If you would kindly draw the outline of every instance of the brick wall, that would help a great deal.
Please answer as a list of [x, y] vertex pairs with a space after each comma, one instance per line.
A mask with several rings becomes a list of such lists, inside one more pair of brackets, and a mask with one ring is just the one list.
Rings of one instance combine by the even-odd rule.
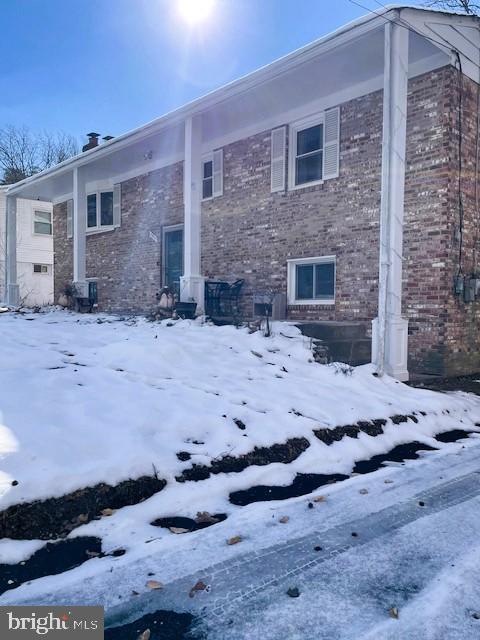
[[73, 240], [67, 237], [67, 203], [64, 202], [53, 206], [53, 221], [54, 243], [54, 303], [58, 303], [59, 296], [63, 294], [65, 287], [71, 285], [73, 278]]
[[122, 226], [112, 232], [97, 233], [87, 237], [87, 278], [98, 278], [98, 292], [99, 308], [120, 311], [146, 312], [155, 306], [155, 295], [161, 287], [162, 227], [183, 223], [183, 167], [181, 162], [176, 164], [122, 183]]
[[[87, 235], [86, 244], [86, 277], [97, 279], [99, 310], [141, 313], [152, 309], [156, 302], [155, 295], [161, 287], [162, 227], [183, 223], [183, 163], [178, 163], [122, 183], [121, 201], [122, 205], [122, 225], [115, 230]], [[57, 299], [66, 281], [72, 279], [73, 243], [66, 238], [66, 204], [56, 205], [54, 215], [59, 221], [59, 226], [55, 226], [55, 298]], [[60, 267], [57, 272], [57, 261]]]
[[[450, 108], [448, 110], [448, 119], [451, 130], [450, 183], [448, 203], [447, 268], [447, 298], [445, 308], [444, 370], [446, 374], [461, 372], [480, 372], [480, 302], [465, 303], [463, 298], [453, 295], [453, 278], [458, 272], [460, 263], [463, 276], [479, 273], [479, 249], [480, 217], [478, 209], [476, 189], [478, 188], [477, 153], [479, 86], [464, 76], [460, 85], [458, 72], [452, 69], [451, 74]], [[459, 94], [461, 88], [461, 96], [462, 161], [461, 186], [464, 214], [462, 241], [460, 246], [460, 219], [458, 193], [459, 160], [459, 131], [458, 116]]]
[[[291, 319], [372, 320], [377, 314], [378, 244], [382, 119], [382, 91], [353, 100], [341, 106], [340, 177], [318, 186], [277, 194], [270, 194], [270, 131], [228, 146], [224, 150], [224, 196], [203, 204], [202, 221], [203, 270], [208, 275], [225, 279], [246, 278], [246, 293], [267, 288], [287, 291], [287, 258], [329, 255], [337, 256], [336, 301], [334, 306], [290, 306], [287, 314]], [[448, 228], [449, 188], [451, 177], [451, 134], [450, 117], [454, 71], [450, 66], [410, 80], [408, 90], [407, 142], [407, 165], [405, 191], [404, 286], [403, 311], [410, 321], [410, 365], [417, 370], [438, 371], [444, 366], [446, 303], [450, 285], [446, 257], [446, 252], [450, 239]], [[251, 309], [250, 296], [246, 296], [246, 311]]]
[[205, 275], [228, 280], [245, 278], [245, 312], [251, 312], [251, 292], [256, 291], [274, 290], [286, 292], [287, 272], [286, 259], [330, 255], [337, 256], [336, 301], [335, 306], [289, 307], [289, 318], [370, 320], [375, 313], [377, 299], [379, 202], [380, 198], [380, 145], [382, 125], [382, 93], [378, 92], [342, 104], [341, 112], [340, 177], [312, 187], [272, 194], [270, 190], [270, 130], [224, 147], [224, 195], [202, 204], [202, 270]]
[[403, 313], [409, 320], [409, 369], [439, 374], [443, 366], [445, 327], [445, 309], [448, 286], [446, 253], [450, 240], [448, 229], [448, 221], [450, 174], [450, 144], [451, 136], [450, 123], [452, 67], [444, 68], [410, 80], [408, 94], [406, 173], [405, 192], [404, 261], [403, 280]]
[[[476, 166], [477, 148], [478, 85], [466, 77], [461, 80], [462, 161], [463, 165], [461, 187], [463, 206], [463, 227], [461, 257], [459, 233], [460, 223], [458, 178], [459, 174], [459, 128], [458, 117], [460, 81], [459, 73], [452, 67], [447, 67], [434, 74], [430, 74], [423, 87], [423, 95], [409, 103], [409, 129], [407, 163], [405, 248], [407, 277], [404, 290], [405, 312], [410, 321], [409, 351], [411, 370], [448, 375], [480, 371], [480, 302], [465, 303], [463, 298], [453, 294], [453, 278], [458, 273], [460, 261], [464, 276], [478, 271], [479, 232], [480, 218], [476, 202], [477, 172]], [[412, 128], [419, 117], [431, 123], [415, 132]]]

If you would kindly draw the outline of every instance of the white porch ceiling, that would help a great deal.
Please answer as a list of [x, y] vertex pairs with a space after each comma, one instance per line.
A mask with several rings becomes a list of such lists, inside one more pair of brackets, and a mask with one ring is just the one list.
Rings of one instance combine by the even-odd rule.
[[[246, 78], [196, 102], [193, 107], [185, 107], [129, 134], [112, 141], [51, 171], [13, 187], [17, 196], [35, 199], [51, 200], [73, 192], [73, 165], [82, 166], [87, 182], [106, 180], [141, 174], [183, 159], [184, 141], [184, 120], [189, 109], [201, 117], [203, 134], [202, 143], [204, 151], [293, 120], [383, 87], [384, 32], [385, 18], [378, 18], [345, 31], [338, 37], [326, 40], [316, 48], [312, 46]], [[409, 24], [423, 36], [411, 31], [409, 41], [409, 71], [410, 77], [452, 62], [452, 53], [448, 47], [440, 47], [427, 39], [451, 38], [466, 56], [479, 55], [479, 32], [470, 19], [438, 13], [403, 9], [399, 21], [405, 16]], [[478, 69], [465, 58], [465, 69], [478, 73]]]
[[[204, 142], [213, 141], [258, 123], [277, 120], [278, 124], [286, 123], [282, 118], [283, 114], [292, 115], [297, 111], [308, 109], [310, 104], [312, 109], [333, 106], [342, 95], [360, 95], [383, 87], [384, 43], [384, 31], [383, 25], [340, 47], [335, 48], [324, 54], [271, 79], [255, 89], [227, 100], [202, 114], [203, 136]], [[410, 34], [409, 57], [410, 76], [414, 76], [420, 72], [447, 64], [449, 60], [448, 56], [422, 37], [415, 34]]]

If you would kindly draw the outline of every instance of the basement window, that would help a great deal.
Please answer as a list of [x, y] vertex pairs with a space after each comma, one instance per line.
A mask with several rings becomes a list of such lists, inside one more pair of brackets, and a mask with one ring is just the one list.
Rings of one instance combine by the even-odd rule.
[[100, 191], [102, 192], [91, 193], [87, 195], [87, 231], [101, 230], [103, 228], [111, 228], [113, 225], [113, 191]]
[[335, 304], [335, 285], [336, 271], [335, 256], [324, 256], [326, 257], [305, 258], [288, 261], [288, 296], [289, 304]]
[[48, 265], [44, 264], [33, 264], [33, 273], [38, 274], [47, 274], [49, 273], [49, 269]]
[[52, 235], [52, 212], [47, 211], [34, 210], [34, 233], [41, 235]]

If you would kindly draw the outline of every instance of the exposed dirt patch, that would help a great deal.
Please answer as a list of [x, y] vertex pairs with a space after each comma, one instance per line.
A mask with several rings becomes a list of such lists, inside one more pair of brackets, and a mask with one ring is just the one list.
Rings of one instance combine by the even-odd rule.
[[[339, 474], [324, 475], [320, 474], [297, 474], [292, 484], [285, 486], [269, 486], [261, 485], [252, 487], [246, 490], [232, 492], [229, 497], [231, 503], [241, 507], [254, 502], [278, 500], [309, 494], [321, 486], [334, 483], [348, 479], [350, 476]], [[351, 472], [362, 474], [373, 472], [378, 469], [387, 461], [403, 462], [405, 460], [418, 459], [418, 451], [436, 450], [435, 448], [419, 442], [412, 442], [397, 446], [386, 454], [377, 455], [367, 460], [357, 462]], [[309, 503], [308, 507], [314, 508], [313, 503]]]
[[354, 465], [353, 473], [358, 473], [363, 474], [372, 472], [380, 468], [385, 461], [398, 462], [402, 462], [406, 460], [411, 460], [419, 458], [418, 451], [430, 451], [435, 450], [435, 448], [426, 444], [414, 441], [410, 443], [402, 444], [395, 447], [387, 453], [374, 456], [367, 460], [359, 461]]
[[201, 518], [193, 519], [186, 517], [176, 516], [159, 518], [150, 523], [151, 525], [171, 529], [169, 528], [185, 529], [191, 532], [211, 526], [227, 519], [227, 515], [223, 513], [218, 514], [213, 514], [208, 518], [202, 520]]
[[435, 435], [435, 439], [440, 442], [445, 443], [452, 443], [465, 438], [469, 437], [470, 434], [475, 432], [470, 431], [466, 431], [461, 429], [456, 429], [441, 433]]
[[55, 575], [71, 569], [80, 565], [94, 556], [103, 556], [101, 548], [101, 539], [94, 537], [79, 537], [52, 543], [48, 543], [24, 562], [12, 565], [6, 564], [0, 564], [0, 593], [13, 589], [25, 582], [49, 575]]
[[249, 466], [254, 465], [262, 466], [277, 462], [288, 464], [293, 461], [310, 446], [309, 441], [304, 437], [288, 439], [284, 444], [275, 444], [270, 447], [255, 448], [249, 453], [237, 457], [231, 456], [226, 456], [218, 460], [214, 460], [210, 466], [202, 465], [194, 465], [190, 468], [183, 471], [181, 475], [176, 477], [177, 482], [192, 481], [197, 481], [207, 479], [212, 474], [235, 472], [240, 472]]
[[58, 498], [52, 498], [14, 505], [0, 512], [0, 538], [49, 540], [63, 537], [75, 528], [100, 516], [103, 509], [117, 509], [130, 505], [136, 504], [150, 497], [163, 489], [166, 484], [165, 480], [150, 476], [143, 476], [134, 480], [130, 479], [113, 486], [103, 483], [91, 487], [83, 488]]
[[398, 414], [396, 415], [395, 415], [390, 418], [393, 424], [398, 425], [403, 423], [407, 423], [410, 418], [413, 422], [418, 423], [418, 419], [413, 415], [402, 415]]
[[330, 445], [337, 441], [339, 441], [345, 436], [357, 438], [359, 433], [363, 432], [374, 437], [383, 434], [383, 428], [387, 422], [385, 419], [376, 419], [371, 421], [360, 421], [353, 425], [338, 426], [332, 429], [320, 429], [314, 430], [315, 436], [327, 445]]
[[246, 490], [242, 490], [231, 493], [229, 497], [231, 503], [240, 506], [245, 506], [251, 503], [265, 501], [282, 500], [308, 494], [312, 492], [321, 486], [334, 483], [348, 478], [348, 476], [340, 474], [333, 474], [329, 475], [319, 474], [297, 474], [292, 484], [287, 486], [271, 486], [259, 485]]
[[181, 640], [185, 639], [194, 640], [200, 640], [206, 637], [202, 633], [194, 631], [195, 617], [188, 613], [179, 613], [172, 611], [160, 610], [154, 613], [146, 615], [132, 623], [116, 627], [112, 627], [105, 629], [104, 636], [105, 640], [137, 640], [142, 633], [149, 629], [150, 633], [149, 640]]
[[[314, 430], [315, 436], [327, 445], [330, 445], [346, 436], [354, 438], [357, 438], [359, 433], [362, 432], [373, 437], [380, 435], [384, 432], [384, 428], [387, 423], [387, 419], [376, 419], [369, 421], [358, 421], [358, 423], [351, 425], [339, 426], [332, 429], [328, 428]], [[397, 425], [411, 421], [418, 424], [418, 419], [415, 413], [404, 415], [397, 414], [389, 418], [393, 424]], [[420, 412], [423, 416], [427, 414]]]

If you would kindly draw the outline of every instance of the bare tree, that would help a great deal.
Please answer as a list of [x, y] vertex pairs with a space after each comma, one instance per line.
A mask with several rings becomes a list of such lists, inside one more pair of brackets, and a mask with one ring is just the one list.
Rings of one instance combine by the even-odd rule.
[[78, 152], [77, 140], [68, 134], [62, 133], [50, 134], [46, 132], [36, 133], [25, 127], [16, 127], [9, 125], [0, 129], [0, 162], [1, 184], [11, 184], [23, 179], [65, 160]]
[[450, 11], [457, 11], [465, 13], [471, 15], [476, 15], [480, 14], [480, 2], [475, 0], [433, 0], [432, 2], [424, 3], [431, 7], [438, 7]]
[[70, 135], [63, 132], [59, 132], [53, 135], [43, 132], [38, 136], [40, 163], [43, 168], [47, 168], [61, 162], [78, 153], [78, 146], [76, 140]]

